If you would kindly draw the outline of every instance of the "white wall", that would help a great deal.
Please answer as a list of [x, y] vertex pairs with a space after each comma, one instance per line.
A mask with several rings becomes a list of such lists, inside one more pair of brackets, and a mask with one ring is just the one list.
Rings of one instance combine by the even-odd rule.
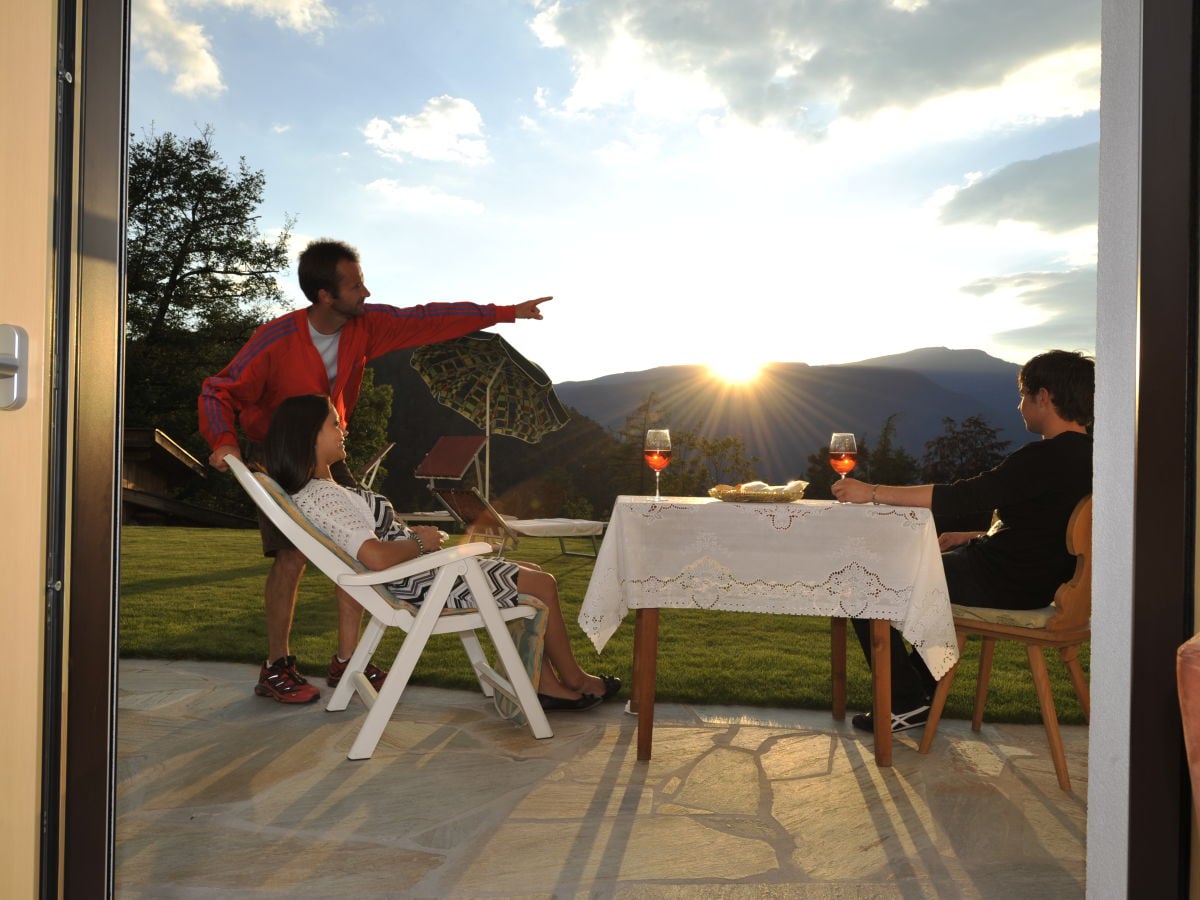
[[1089, 738], [1087, 875], [1088, 897], [1124, 897], [1126, 892], [1129, 806], [1129, 724], [1131, 661], [1129, 636], [1132, 618], [1134, 445], [1136, 408], [1138, 244], [1140, 134], [1141, 1], [1102, 0], [1102, 49], [1096, 428], [1093, 552], [1093, 625], [1091, 681], [1093, 704]]
[[5, 248], [6, 284], [0, 295], [0, 323], [20, 325], [28, 332], [31, 363], [27, 403], [19, 410], [0, 411], [0, 541], [5, 588], [0, 605], [0, 633], [6, 638], [5, 700], [0, 709], [0, 728], [6, 737], [0, 744], [0, 896], [7, 898], [37, 897], [40, 820], [41, 743], [46, 545], [46, 509], [49, 420], [46, 381], [52, 285], [51, 235], [53, 183], [55, 84], [55, 4], [35, 2], [6, 5], [0, 33], [0, 110], [4, 110], [5, 125], [0, 131], [0, 192], [4, 213], [0, 220], [0, 242]]

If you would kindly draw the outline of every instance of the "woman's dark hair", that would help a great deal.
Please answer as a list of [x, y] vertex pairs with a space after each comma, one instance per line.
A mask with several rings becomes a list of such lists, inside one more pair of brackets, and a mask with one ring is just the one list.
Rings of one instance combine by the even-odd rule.
[[1094, 421], [1095, 362], [1090, 358], [1080, 353], [1060, 350], [1052, 350], [1033, 357], [1021, 369], [1018, 379], [1019, 388], [1026, 394], [1035, 394], [1042, 388], [1046, 388], [1058, 413], [1064, 419], [1084, 426], [1090, 430]]
[[292, 396], [280, 404], [273, 415], [264, 444], [265, 463], [268, 474], [289, 494], [294, 494], [312, 479], [316, 465], [316, 440], [333, 407], [328, 396], [320, 394]]
[[313, 304], [317, 303], [319, 292], [322, 288], [335, 297], [339, 295], [340, 286], [337, 265], [342, 259], [358, 264], [359, 258], [357, 250], [345, 242], [328, 239], [318, 239], [309, 243], [299, 256], [297, 265], [299, 285], [306, 298]]

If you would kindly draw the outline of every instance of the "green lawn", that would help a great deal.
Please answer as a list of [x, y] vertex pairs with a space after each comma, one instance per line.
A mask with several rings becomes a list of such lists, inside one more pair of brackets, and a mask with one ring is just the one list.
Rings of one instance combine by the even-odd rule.
[[[257, 530], [127, 527], [122, 530], [120, 617], [120, 653], [127, 657], [260, 662], [266, 652], [261, 588], [269, 562], [262, 557]], [[825, 709], [830, 705], [829, 622], [822, 618], [735, 613], [668, 610], [661, 615], [657, 698], [666, 701]], [[628, 685], [632, 655], [632, 614], [599, 655], [575, 624], [591, 571], [591, 560], [560, 555], [557, 540], [524, 538], [514, 557], [538, 563], [555, 574], [577, 657], [588, 671], [618, 674]], [[336, 621], [331, 585], [321, 573], [311, 570], [302, 582], [292, 636], [292, 650], [306, 674], [322, 673], [335, 645]], [[986, 721], [1037, 722], [1041, 719], [1023, 647], [1009, 643], [997, 646]], [[433, 637], [413, 676], [416, 683], [469, 689], [476, 684], [456, 636]], [[962, 662], [946, 713], [953, 718], [969, 718], [979, 646], [972, 641]], [[848, 656], [849, 708], [869, 708], [869, 675], [851, 630]], [[1082, 713], [1055, 653], [1048, 657], [1060, 719], [1065, 723], [1083, 723]], [[396, 651], [400, 635], [394, 628], [375, 658], [386, 666]], [[1086, 650], [1081, 656], [1086, 671], [1088, 662]]]

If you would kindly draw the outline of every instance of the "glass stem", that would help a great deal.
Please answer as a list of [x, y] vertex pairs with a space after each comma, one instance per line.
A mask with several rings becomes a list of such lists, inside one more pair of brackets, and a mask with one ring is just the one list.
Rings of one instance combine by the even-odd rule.
[[655, 500], [661, 500], [659, 485], [660, 471], [656, 469], [655, 473], [656, 483], [656, 493]]

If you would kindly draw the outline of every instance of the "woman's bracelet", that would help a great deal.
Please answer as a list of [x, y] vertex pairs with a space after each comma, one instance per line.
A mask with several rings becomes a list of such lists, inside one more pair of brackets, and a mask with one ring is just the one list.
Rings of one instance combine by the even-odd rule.
[[424, 555], [427, 551], [420, 537], [414, 532], [411, 538], [416, 544], [419, 552], [418, 555]]
[[871, 497], [871, 503], [875, 505], [879, 505], [879, 502], [876, 497], [877, 492], [880, 485], [876, 483], [873, 487]]

